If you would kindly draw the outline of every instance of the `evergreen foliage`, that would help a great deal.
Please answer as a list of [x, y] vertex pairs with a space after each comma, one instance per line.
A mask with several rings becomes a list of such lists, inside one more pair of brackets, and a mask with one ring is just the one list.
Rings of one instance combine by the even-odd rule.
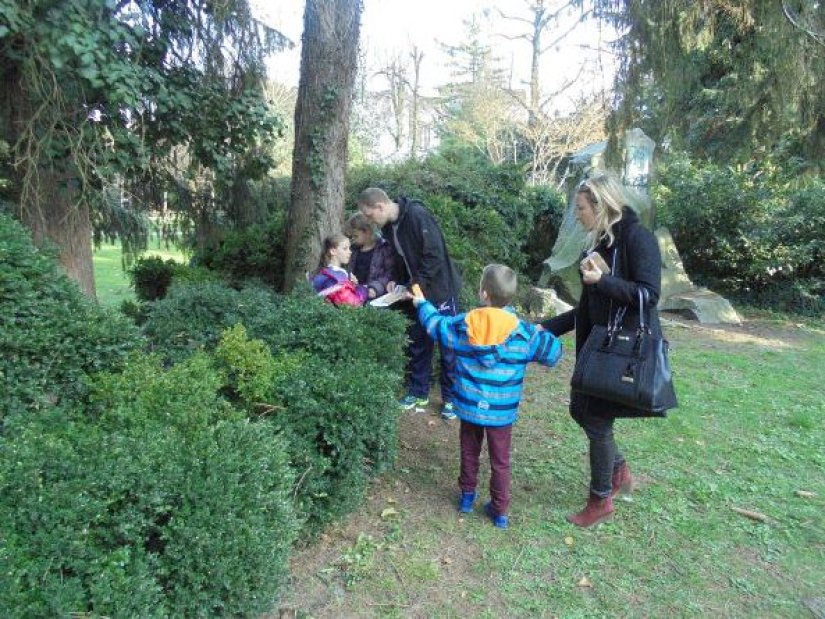
[[173, 286], [166, 298], [154, 304], [144, 329], [154, 348], [168, 359], [179, 363], [199, 349], [214, 350], [225, 377], [223, 392], [252, 417], [265, 416], [287, 437], [287, 449], [299, 480], [295, 490], [296, 504], [309, 532], [355, 508], [362, 499], [369, 476], [390, 466], [396, 454], [397, 396], [403, 374], [404, 318], [398, 312], [361, 308], [337, 308], [313, 295], [278, 296], [262, 288], [247, 288], [237, 291], [216, 282], [199, 285]]
[[820, 38], [825, 32], [825, 4], [819, 2], [743, 0], [732, 2], [721, 0], [698, 2], [690, 0], [596, 0], [597, 11], [623, 32], [615, 49], [622, 61], [618, 79], [618, 112], [613, 118], [615, 134], [622, 135], [624, 129], [639, 125], [659, 143], [666, 143], [721, 163], [734, 159], [744, 161], [777, 151], [802, 158], [821, 168], [825, 143], [825, 93], [819, 77], [825, 72], [825, 47], [815, 34], [799, 26], [802, 21], [816, 24]]
[[810, 181], [801, 186], [796, 184], [793, 171], [771, 165], [736, 167], [697, 162], [684, 157], [672, 157], [668, 164], [660, 166], [654, 198], [658, 206], [659, 222], [669, 227], [688, 272], [696, 281], [751, 305], [767, 307], [804, 314], [817, 315], [825, 311], [825, 247], [821, 235], [825, 221], [825, 184], [820, 180]]
[[27, 231], [7, 215], [0, 214], [0, 369], [0, 422], [6, 416], [42, 410], [66, 400], [82, 398], [87, 391], [86, 380], [91, 374], [103, 370], [115, 371], [124, 364], [128, 353], [142, 345], [138, 333], [125, 319], [101, 307], [84, 296], [73, 282], [69, 281], [59, 268], [50, 252], [35, 248]]
[[102, 374], [93, 381], [91, 409], [52, 410], [47, 414], [15, 424], [14, 435], [5, 437], [0, 452], [0, 517], [4, 521], [3, 549], [0, 553], [0, 606], [7, 616], [65, 616], [72, 615], [164, 617], [185, 616], [257, 616], [270, 608], [287, 569], [287, 557], [297, 529], [290, 498], [294, 476], [288, 465], [283, 443], [267, 423], [252, 424], [217, 395], [221, 380], [207, 356], [200, 355], [164, 371], [155, 357], [135, 358], [121, 375]]

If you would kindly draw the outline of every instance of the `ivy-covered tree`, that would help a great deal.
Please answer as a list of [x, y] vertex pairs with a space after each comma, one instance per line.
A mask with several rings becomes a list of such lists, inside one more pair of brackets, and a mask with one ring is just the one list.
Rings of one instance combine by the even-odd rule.
[[618, 111], [614, 118], [614, 133], [621, 135], [625, 128], [640, 124], [656, 141], [667, 141], [694, 154], [720, 161], [748, 159], [762, 152], [780, 152], [821, 165], [825, 148], [825, 92], [821, 77], [825, 72], [825, 3], [811, 0], [701, 0], [595, 0], [597, 11], [623, 32], [617, 51], [621, 60]]
[[308, 0], [305, 5], [303, 39], [298, 97], [295, 113], [295, 136], [290, 203], [286, 236], [286, 262], [284, 284], [287, 290], [303, 278], [305, 273], [316, 268], [320, 258], [322, 241], [327, 236], [340, 230], [343, 218], [349, 125], [357, 63], [357, 54], [362, 4], [360, 0]]
[[[124, 227], [124, 206], [134, 208], [150, 203], [160, 205], [164, 191], [176, 190], [175, 206], [183, 208], [196, 202], [190, 198], [198, 191], [213, 198], [197, 202], [201, 217], [215, 204], [214, 195], [222, 186], [237, 192], [234, 179], [262, 174], [268, 166], [266, 151], [257, 147], [278, 132], [279, 122], [267, 110], [260, 85], [265, 54], [288, 43], [279, 33], [253, 20], [247, 0], [139, 0], [0, 0], [0, 78], [5, 87], [0, 98], [0, 138], [12, 146], [13, 175], [10, 196], [20, 219], [31, 228], [37, 243], [49, 240], [59, 247], [61, 262], [86, 293], [94, 295], [91, 246], [93, 227], [127, 235], [139, 233], [140, 226]], [[194, 188], [184, 182], [192, 170], [201, 171], [200, 185]]]

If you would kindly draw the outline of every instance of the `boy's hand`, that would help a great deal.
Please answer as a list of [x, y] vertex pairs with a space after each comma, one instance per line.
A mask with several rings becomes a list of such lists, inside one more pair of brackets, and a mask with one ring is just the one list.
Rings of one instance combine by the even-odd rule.
[[414, 306], [418, 307], [418, 305], [426, 300], [420, 287], [418, 284], [413, 284], [410, 290], [411, 294], [411, 298]]

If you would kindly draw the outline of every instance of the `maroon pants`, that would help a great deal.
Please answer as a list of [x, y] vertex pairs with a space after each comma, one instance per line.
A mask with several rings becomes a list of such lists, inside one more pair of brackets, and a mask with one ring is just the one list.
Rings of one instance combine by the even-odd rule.
[[462, 492], [475, 491], [477, 486], [480, 454], [486, 433], [491, 470], [490, 483], [490, 492], [492, 508], [498, 514], [507, 514], [510, 502], [511, 471], [510, 460], [512, 425], [497, 427], [482, 426], [461, 420], [460, 428], [460, 447], [461, 459], [460, 466], [459, 487]]

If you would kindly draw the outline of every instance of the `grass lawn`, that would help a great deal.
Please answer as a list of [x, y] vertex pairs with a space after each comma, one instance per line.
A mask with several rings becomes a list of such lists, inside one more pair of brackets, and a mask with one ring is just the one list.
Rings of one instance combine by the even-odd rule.
[[[118, 308], [125, 299], [135, 300], [134, 292], [130, 286], [128, 274], [123, 270], [121, 246], [117, 244], [104, 244], [94, 251], [93, 256], [97, 297], [101, 305]], [[143, 256], [159, 256], [165, 260], [169, 258], [183, 262], [185, 256], [179, 251], [162, 249], [154, 243], [150, 243], [150, 247]]]
[[[582, 507], [586, 496], [587, 456], [584, 435], [567, 415], [568, 385], [572, 367], [572, 338], [565, 338], [566, 357], [557, 369], [530, 371], [520, 420], [514, 430], [513, 495], [510, 530], [498, 531], [478, 512], [460, 518], [455, 510], [458, 450], [457, 429], [430, 414], [403, 414], [397, 469], [375, 482], [363, 510], [325, 533], [293, 557], [291, 584], [280, 603], [281, 610], [311, 617], [821, 617], [825, 611], [825, 372], [825, 325], [758, 320], [736, 327], [711, 327], [678, 320], [666, 325], [681, 407], [662, 420], [618, 420], [617, 437], [639, 484], [629, 499], [617, 501], [614, 520], [587, 531], [567, 524], [564, 514]], [[483, 460], [479, 504], [487, 499], [487, 460]]]

